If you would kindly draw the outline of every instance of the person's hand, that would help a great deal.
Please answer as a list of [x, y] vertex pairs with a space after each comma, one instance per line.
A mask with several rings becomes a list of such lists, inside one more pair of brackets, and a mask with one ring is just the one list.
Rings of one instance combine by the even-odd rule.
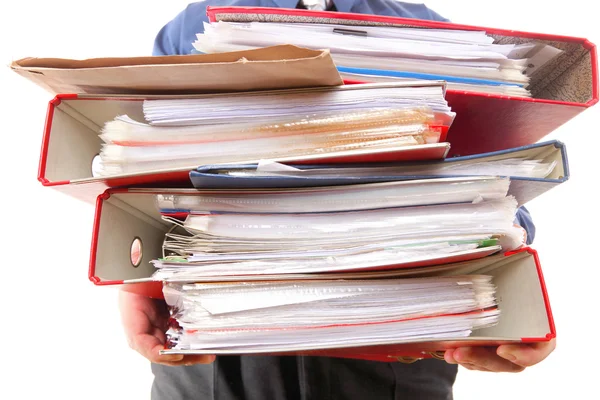
[[147, 359], [152, 362], [171, 366], [190, 365], [201, 363], [211, 363], [216, 357], [209, 355], [160, 355], [159, 351], [164, 348], [169, 317], [167, 307], [164, 301], [155, 300], [145, 296], [120, 290], [119, 295], [119, 306], [122, 322], [129, 346]]
[[552, 353], [556, 345], [555, 338], [547, 342], [543, 342], [526, 344], [513, 344], [501, 345], [496, 348], [490, 347], [464, 347], [448, 350], [444, 354], [445, 361], [452, 364], [458, 364], [470, 370], [474, 370], [496, 372], [519, 372], [542, 361]]

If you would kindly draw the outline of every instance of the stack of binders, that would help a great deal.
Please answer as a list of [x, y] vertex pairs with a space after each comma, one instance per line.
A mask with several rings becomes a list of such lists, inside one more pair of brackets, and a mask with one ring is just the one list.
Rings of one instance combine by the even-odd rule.
[[[536, 251], [531, 249], [519, 207], [570, 178], [565, 146], [560, 141], [541, 141], [547, 134], [599, 100], [595, 45], [581, 39], [395, 18], [299, 10], [211, 6], [206, 32], [194, 44], [205, 55], [89, 60], [26, 59], [13, 62], [12, 69], [56, 94], [48, 109], [38, 178], [42, 183], [96, 205], [88, 278], [96, 285], [123, 285], [123, 289], [166, 300], [172, 315], [164, 353], [201, 354], [287, 354], [320, 355], [387, 361], [440, 357], [450, 347], [548, 341], [556, 336], [549, 300]], [[331, 50], [319, 50], [321, 43], [330, 43]], [[308, 28], [311, 35], [294, 34]]]

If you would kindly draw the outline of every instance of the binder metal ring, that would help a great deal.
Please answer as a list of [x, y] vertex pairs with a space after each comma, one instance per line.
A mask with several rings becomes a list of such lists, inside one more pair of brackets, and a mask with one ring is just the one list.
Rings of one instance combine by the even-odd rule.
[[440, 360], [444, 360], [445, 351], [441, 350], [443, 351], [439, 351], [429, 352], [429, 354], [432, 358]]
[[411, 364], [416, 362], [417, 361], [421, 360], [421, 358], [412, 357], [408, 356], [387, 356], [394, 359], [399, 362], [406, 364]]

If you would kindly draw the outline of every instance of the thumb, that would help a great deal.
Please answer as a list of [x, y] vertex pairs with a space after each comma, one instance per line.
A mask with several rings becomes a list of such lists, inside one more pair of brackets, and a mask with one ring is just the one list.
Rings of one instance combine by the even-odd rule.
[[160, 351], [165, 348], [161, 345], [157, 345], [151, 351], [156, 355], [155, 360], [150, 360], [156, 363], [160, 363], [170, 365], [182, 365], [189, 366], [197, 364], [209, 364], [215, 361], [216, 356], [212, 355], [194, 354], [189, 355], [175, 354], [160, 354]]
[[140, 334], [135, 337], [134, 342], [136, 351], [137, 351], [147, 359], [154, 363], [165, 363], [181, 361], [183, 359], [183, 355], [161, 355], [160, 351], [164, 349], [164, 344], [159, 341], [155, 336], [148, 334]]
[[153, 347], [150, 352], [151, 352], [150, 356], [146, 358], [155, 363], [163, 363], [167, 362], [169, 363], [181, 361], [184, 359], [184, 355], [180, 354], [160, 354], [160, 350], [164, 350], [164, 345], [160, 344]]
[[209, 355], [199, 354], [189, 355], [185, 354], [184, 358], [182, 363], [187, 366], [193, 365], [196, 364], [209, 364], [215, 361], [216, 357], [215, 355]]

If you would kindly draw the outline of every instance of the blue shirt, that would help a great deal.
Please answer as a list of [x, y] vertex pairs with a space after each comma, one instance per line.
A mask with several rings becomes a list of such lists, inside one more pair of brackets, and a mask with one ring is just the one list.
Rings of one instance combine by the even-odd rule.
[[[258, 7], [296, 8], [299, 0], [207, 0], [200, 2], [192, 3], [161, 29], [156, 38], [153, 50], [153, 55], [181, 55], [190, 54], [193, 50], [193, 43], [198, 33], [203, 33], [203, 23], [208, 21], [205, 9], [209, 6], [235, 6]], [[338, 12], [346, 12], [357, 13], [441, 21], [449, 21], [430, 9], [423, 4], [404, 3], [393, 0], [332, 0]]]
[[[166, 24], [159, 32], [154, 43], [153, 55], [183, 55], [192, 53], [196, 34], [204, 32], [203, 23], [208, 21], [205, 9], [209, 6], [236, 6], [259, 7], [297, 8], [299, 0], [207, 0], [190, 4], [171, 21]], [[346, 12], [378, 15], [441, 21], [450, 21], [426, 7], [424, 4], [405, 3], [392, 0], [332, 0], [337, 12]], [[527, 244], [532, 244], [535, 234], [535, 227], [529, 212], [524, 206], [518, 209], [515, 221], [527, 231]]]

